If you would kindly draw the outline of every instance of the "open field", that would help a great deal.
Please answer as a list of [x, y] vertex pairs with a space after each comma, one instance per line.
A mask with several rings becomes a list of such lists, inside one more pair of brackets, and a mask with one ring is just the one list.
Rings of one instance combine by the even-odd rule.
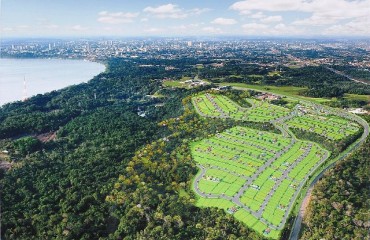
[[366, 101], [366, 102], [370, 103], [370, 97], [369, 95], [365, 95], [351, 94], [345, 94], [344, 97], [345, 99], [352, 100]]
[[321, 148], [317, 144], [285, 137], [281, 135], [252, 129], [244, 127], [235, 127], [218, 134], [214, 137], [197, 142], [192, 145], [192, 156], [202, 170], [194, 182], [194, 189], [201, 197], [196, 206], [208, 207], [216, 206], [225, 210], [255, 230], [269, 237], [276, 238], [283, 227], [296, 197], [307, 176], [326, 160], [330, 153]]
[[243, 108], [228, 98], [222, 95], [218, 95], [212, 94], [207, 93], [193, 98], [193, 103], [198, 112], [203, 116], [208, 117], [231, 118], [238, 120], [250, 121], [259, 122], [264, 122], [276, 119], [285, 116], [289, 114], [290, 110], [287, 108], [270, 104], [265, 101], [261, 101], [254, 99], [247, 99], [252, 106], [251, 108]]
[[291, 119], [286, 122], [289, 127], [299, 129], [305, 131], [313, 132], [326, 138], [330, 140], [340, 140], [346, 137], [356, 133], [359, 129], [359, 125], [348, 120], [335, 116], [320, 116], [309, 114], [307, 114], [303, 116], [298, 116]]
[[238, 87], [242, 87], [259, 90], [262, 91], [269, 91], [274, 92], [278, 94], [281, 94], [289, 96], [289, 95], [298, 96], [299, 92], [306, 90], [308, 89], [304, 87], [284, 86], [279, 86], [281, 87], [276, 86], [258, 85], [254, 84], [236, 83], [223, 83], [220, 85], [228, 85]]
[[223, 83], [219, 85], [226, 85], [241, 88], [263, 91], [272, 92], [274, 93], [297, 98], [304, 100], [307, 100], [312, 101], [318, 103], [330, 102], [332, 100], [328, 99], [322, 98], [317, 98], [307, 97], [299, 95], [299, 91], [300, 92], [308, 89], [304, 87], [284, 86], [280, 86], [260, 85], [251, 84], [239, 83]]
[[296, 98], [288, 98], [292, 105], [289, 109], [271, 104], [267, 100], [245, 99], [251, 104], [251, 108], [243, 108], [230, 99], [222, 95], [207, 93], [192, 97], [192, 102], [197, 112], [203, 117], [222, 118], [229, 118], [245, 121], [270, 122], [283, 133], [281, 135], [252, 129], [245, 127], [234, 127], [207, 139], [202, 140], [192, 144], [191, 149], [193, 158], [200, 170], [193, 183], [193, 189], [200, 197], [197, 203], [198, 207], [218, 207], [233, 215], [239, 220], [263, 235], [275, 239], [279, 238], [281, 232], [293, 207], [306, 183], [326, 162], [330, 155], [330, 152], [320, 147], [317, 143], [299, 140], [294, 135], [288, 128], [296, 128], [317, 133], [331, 140], [339, 140], [356, 133], [359, 129], [359, 125], [339, 111]]
[[166, 80], [168, 81], [165, 81], [161, 84], [165, 87], [169, 87], [184, 88], [188, 89], [189, 87], [189, 86], [180, 81], [170, 80]]

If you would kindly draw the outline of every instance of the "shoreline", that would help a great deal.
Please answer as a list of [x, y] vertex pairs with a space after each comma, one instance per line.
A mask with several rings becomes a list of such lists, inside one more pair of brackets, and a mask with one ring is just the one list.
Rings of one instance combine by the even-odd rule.
[[[6, 105], [22, 101], [22, 99], [27, 98], [28, 99], [40, 94], [45, 94], [72, 86], [88, 82], [100, 74], [106, 72], [107, 66], [105, 62], [93, 61], [89, 59], [63, 58], [7, 58], [1, 57], [0, 61], [5, 62], [0, 69], [0, 73], [2, 76], [0, 94], [3, 98], [0, 101], [0, 108]], [[25, 61], [25, 65], [19, 66], [18, 67], [17, 62]]]

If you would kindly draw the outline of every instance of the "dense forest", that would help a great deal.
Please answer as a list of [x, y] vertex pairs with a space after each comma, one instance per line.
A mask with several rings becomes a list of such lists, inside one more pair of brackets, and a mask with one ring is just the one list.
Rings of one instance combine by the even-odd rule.
[[[116, 239], [155, 238], [180, 239], [188, 238], [209, 239], [223, 238], [234, 239], [244, 236], [249, 236], [254, 239], [263, 239], [219, 209], [199, 209], [194, 206], [194, 196], [190, 196], [186, 187], [197, 167], [189, 160], [189, 151], [184, 145], [189, 139], [204, 136], [233, 125], [232, 122], [211, 121], [207, 123], [199, 119], [189, 110], [184, 112], [182, 99], [198, 91], [205, 90], [161, 89], [159, 79], [165, 77], [181, 77], [182, 72], [167, 73], [163, 68], [141, 68], [140, 63], [118, 59], [113, 59], [108, 62], [107, 71], [97, 76], [88, 83], [70, 87], [43, 95], [38, 95], [24, 102], [8, 104], [0, 108], [0, 148], [9, 151], [13, 166], [12, 170], [1, 174], [2, 228], [2, 239], [87, 239], [110, 238]], [[149, 165], [137, 166], [135, 161], [139, 152], [151, 147], [156, 148], [161, 147], [166, 142], [166, 149], [158, 149], [155, 155], [147, 156], [156, 161]], [[120, 189], [128, 189], [122, 192], [126, 203], [115, 202], [116, 192]], [[138, 115], [138, 110], [145, 112], [145, 118]], [[272, 128], [258, 125], [252, 127], [263, 128]], [[42, 139], [46, 134], [51, 140]], [[173, 60], [172, 65], [181, 64]], [[117, 178], [126, 182], [116, 182]], [[178, 120], [181, 126], [175, 126]]]
[[[370, 150], [370, 137], [368, 137], [366, 143], [354, 153], [344, 160], [336, 164], [336, 166], [325, 174], [315, 187], [312, 193], [312, 197], [304, 220], [304, 227], [301, 239], [360, 239], [368, 239], [370, 223], [369, 218], [370, 214], [370, 210], [369, 198], [370, 192], [369, 188], [370, 184], [370, 164], [369, 160]], [[370, 118], [368, 116], [366, 121], [370, 122]]]
[[308, 66], [299, 68], [279, 67], [278, 69], [274, 67], [263, 66], [256, 64], [248, 64], [238, 61], [230, 61], [221, 68], [214, 68], [211, 66], [206, 66], [200, 73], [201, 77], [208, 79], [215, 83], [222, 82], [236, 82], [252, 84], [259, 84], [281, 86], [288, 86], [307, 87], [308, 89], [301, 92], [301, 95], [312, 97], [343, 97], [345, 93], [370, 95], [370, 87], [360, 83], [356, 83], [342, 76], [340, 76], [332, 72], [323, 66]]
[[[318, 70], [318, 68], [294, 69], [285, 69], [282, 75], [269, 76], [269, 69], [263, 69], [253, 65], [243, 68], [232, 62], [224, 68], [207, 67], [212, 63], [204, 62], [205, 68], [201, 69], [194, 68], [197, 59], [167, 60], [129, 60], [114, 58], [106, 62], [107, 70], [86, 83], [30, 98], [26, 101], [7, 104], [0, 108], [0, 150], [7, 150], [14, 167], [9, 171], [1, 173], [2, 239], [265, 239], [223, 211], [213, 208], [195, 208], [196, 195], [190, 190], [191, 180], [198, 170], [190, 157], [189, 142], [213, 135], [237, 124], [232, 120], [203, 119], [196, 114], [190, 102], [191, 96], [201, 91], [209, 90], [211, 85], [188, 90], [183, 89], [161, 88], [161, 81], [168, 78], [175, 79], [198, 75], [209, 79], [217, 76], [218, 81], [260, 82], [265, 84], [305, 86], [312, 90], [323, 84], [324, 79], [329, 79], [331, 72], [319, 69], [315, 82], [301, 76]], [[341, 79], [335, 84], [342, 93], [361, 91], [366, 94], [367, 89], [362, 89], [347, 80]], [[225, 94], [243, 106], [250, 106], [243, 98], [256, 93], [230, 91]], [[277, 131], [271, 124], [243, 123], [249, 127], [264, 130]], [[310, 232], [304, 232], [305, 236], [315, 239], [317, 223], [312, 220]], [[354, 167], [347, 175], [360, 176], [363, 182], [365, 171], [356, 175]], [[364, 187], [364, 183], [358, 184], [347, 179], [353, 186]], [[166, 71], [164, 66], [175, 66], [174, 71]], [[342, 172], [332, 172], [338, 179]], [[334, 83], [328, 80], [323, 85], [328, 86]], [[315, 194], [321, 196], [319, 187]], [[355, 209], [358, 201], [350, 206]], [[328, 143], [332, 148], [334, 143]], [[348, 138], [341, 146], [347, 143]]]

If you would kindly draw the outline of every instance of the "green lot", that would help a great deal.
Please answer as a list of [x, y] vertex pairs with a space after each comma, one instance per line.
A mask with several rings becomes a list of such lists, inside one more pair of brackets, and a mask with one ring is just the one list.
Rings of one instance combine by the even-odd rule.
[[248, 99], [252, 106], [251, 108], [243, 108], [238, 105], [234, 102], [228, 98], [222, 95], [211, 94], [207, 93], [193, 98], [193, 102], [195, 107], [200, 114], [206, 117], [210, 117], [231, 118], [238, 120], [250, 121], [259, 122], [264, 122], [276, 119], [289, 114], [290, 110], [287, 108], [270, 104], [267, 102], [254, 99]]
[[[245, 224], [268, 237], [277, 238], [292, 204], [295, 196], [299, 190], [298, 186], [304, 183], [306, 176], [320, 165], [324, 159], [325, 150], [314, 143], [286, 138], [281, 135], [252, 129], [244, 127], [234, 127], [216, 135], [211, 138], [202, 140], [193, 144], [191, 149], [194, 160], [200, 165], [206, 169], [196, 186], [204, 195], [199, 198], [196, 206], [205, 207], [213, 206], [222, 208], [229, 212], [234, 207], [238, 210], [231, 213]], [[232, 200], [246, 183], [248, 186], [239, 199], [242, 205], [239, 205]], [[268, 165], [264, 165], [279, 152], [283, 153]], [[262, 206], [269, 193], [271, 197], [263, 208]], [[254, 174], [260, 169], [264, 169], [259, 175]], [[262, 211], [259, 217], [254, 216], [258, 211]], [[248, 183], [248, 179], [253, 179]], [[279, 183], [278, 179], [283, 179]]]
[[306, 115], [293, 118], [286, 122], [289, 127], [299, 129], [305, 131], [313, 132], [322, 136], [330, 140], [340, 140], [346, 137], [356, 133], [359, 129], [358, 125], [345, 119], [335, 116], [319, 116], [310, 114], [306, 114]]
[[[191, 145], [192, 157], [201, 169], [193, 184], [193, 189], [199, 196], [197, 207], [216, 207], [221, 208], [256, 231], [270, 238], [278, 239], [301, 189], [308, 179], [325, 161], [331, 155], [328, 151], [320, 147], [317, 143], [299, 140], [290, 132], [285, 129], [295, 128], [316, 133], [334, 141], [340, 140], [356, 133], [359, 129], [357, 123], [335, 115], [333, 111], [316, 106], [305, 101], [296, 100], [292, 101], [290, 109], [255, 99], [245, 99], [251, 104], [251, 108], [244, 108], [225, 96], [218, 94], [206, 93], [192, 97], [192, 102], [197, 112], [203, 117], [220, 118], [229, 118], [240, 121], [261, 122], [271, 122], [276, 126], [283, 127], [290, 137], [240, 126], [234, 127], [207, 139], [196, 142]], [[279, 91], [290, 92], [297, 92], [300, 88], [288, 87]]]

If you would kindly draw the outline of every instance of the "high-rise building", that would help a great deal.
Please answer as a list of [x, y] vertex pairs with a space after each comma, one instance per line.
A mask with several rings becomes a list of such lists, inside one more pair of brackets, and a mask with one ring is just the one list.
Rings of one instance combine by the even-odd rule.
[[191, 47], [192, 45], [192, 41], [188, 41], [187, 43], [188, 47]]

